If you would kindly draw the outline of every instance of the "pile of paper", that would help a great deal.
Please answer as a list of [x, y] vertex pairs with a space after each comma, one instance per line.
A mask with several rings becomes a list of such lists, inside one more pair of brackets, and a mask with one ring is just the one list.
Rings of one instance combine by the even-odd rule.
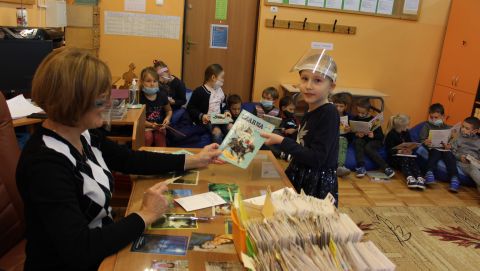
[[334, 206], [334, 198], [329, 194], [324, 200], [309, 196], [302, 193], [298, 194], [292, 188], [285, 188], [272, 193], [268, 192], [266, 196], [243, 201], [246, 207], [263, 204], [262, 217], [251, 217], [247, 219], [242, 219], [242, 224], [247, 232], [248, 242], [252, 249], [248, 251], [252, 257], [241, 255], [245, 266], [253, 270], [383, 270], [395, 270], [395, 265], [371, 242], [361, 242], [364, 235], [363, 231], [355, 224], [347, 214], [341, 213]]
[[36, 106], [31, 103], [22, 95], [19, 95], [15, 97], [8, 100], [7, 99], [7, 103], [12, 119], [17, 119], [31, 115], [31, 114], [43, 112], [43, 111], [40, 107]]

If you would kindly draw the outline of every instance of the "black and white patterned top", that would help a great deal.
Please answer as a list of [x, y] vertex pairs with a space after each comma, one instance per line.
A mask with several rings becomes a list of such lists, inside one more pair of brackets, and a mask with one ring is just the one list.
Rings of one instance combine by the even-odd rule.
[[174, 170], [184, 170], [185, 156], [146, 152], [132, 151], [107, 139], [100, 130], [85, 131], [81, 137], [84, 153], [80, 153], [74, 146], [53, 131], [40, 127], [32, 136], [22, 152], [17, 169], [17, 185], [25, 206], [26, 232], [27, 241], [25, 270], [97, 270], [99, 263], [106, 257], [116, 252], [134, 240], [143, 232], [145, 225], [141, 217], [134, 213], [113, 224], [110, 202], [114, 185], [110, 169], [128, 174], [157, 174]]

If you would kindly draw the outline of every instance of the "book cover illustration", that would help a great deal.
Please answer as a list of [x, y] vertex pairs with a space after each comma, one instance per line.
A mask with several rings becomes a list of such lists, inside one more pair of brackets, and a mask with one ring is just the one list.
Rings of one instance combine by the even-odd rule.
[[260, 136], [261, 132], [271, 133], [274, 129], [274, 125], [263, 120], [243, 109], [237, 120], [223, 141], [220, 147], [223, 151], [220, 157], [221, 159], [234, 165], [244, 169], [248, 167], [250, 163], [266, 140]]

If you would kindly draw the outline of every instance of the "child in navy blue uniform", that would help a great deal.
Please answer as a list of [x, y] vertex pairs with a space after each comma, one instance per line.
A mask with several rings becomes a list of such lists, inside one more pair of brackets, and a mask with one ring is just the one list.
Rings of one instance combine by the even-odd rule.
[[323, 199], [330, 193], [335, 199], [335, 203], [338, 207], [338, 183], [336, 173], [338, 161], [339, 116], [335, 106], [328, 102], [328, 97], [336, 85], [337, 70], [334, 60], [322, 50], [312, 49], [294, 66], [294, 70], [299, 72], [300, 78], [299, 87], [309, 110], [304, 116], [299, 129], [296, 140], [273, 133], [261, 133], [266, 140], [265, 145], [280, 144], [280, 149], [293, 157], [286, 171], [287, 175], [298, 193], [302, 190], [307, 194]]
[[[365, 156], [367, 156], [375, 162], [384, 172], [387, 177], [390, 178], [394, 176], [395, 172], [385, 161], [380, 155], [379, 150], [383, 147], [384, 135], [381, 127], [378, 128], [367, 133], [357, 132], [355, 134], [354, 144], [356, 161], [357, 165], [356, 170], [356, 177], [363, 177], [366, 175], [365, 160]], [[352, 120], [368, 122], [375, 118], [371, 114], [371, 105], [368, 98], [360, 98], [356, 104], [357, 115]]]
[[[340, 123], [339, 151], [339, 157], [338, 161], [337, 176], [342, 177], [349, 175], [352, 172], [347, 168], [345, 166], [349, 140], [352, 137], [349, 137], [350, 133], [350, 127], [341, 122]], [[331, 98], [332, 102], [334, 103], [341, 118], [342, 117], [347, 116], [349, 119], [348, 111], [350, 107], [351, 101], [351, 94], [343, 92], [335, 94]]]
[[146, 105], [145, 140], [145, 145], [148, 146], [166, 147], [166, 125], [169, 125], [172, 114], [172, 110], [165, 92], [160, 92], [158, 83], [159, 77], [154, 67], [148, 67], [142, 70], [140, 79], [140, 103]]
[[169, 103], [173, 110], [179, 110], [182, 106], [186, 104], [186, 88], [184, 83], [178, 78], [170, 73], [168, 66], [162, 61], [158, 60], [153, 60], [155, 70], [156, 69], [159, 76], [159, 81], [162, 88], [166, 91], [168, 98]]
[[388, 154], [388, 158], [390, 162], [395, 168], [400, 169], [405, 177], [408, 188], [417, 188], [423, 190], [425, 189], [425, 180], [423, 177], [415, 157], [410, 156], [416, 148], [405, 148], [397, 149], [396, 146], [406, 142], [412, 142], [408, 128], [411, 119], [406, 115], [398, 114], [391, 117], [388, 127], [389, 130], [385, 139], [385, 146]]

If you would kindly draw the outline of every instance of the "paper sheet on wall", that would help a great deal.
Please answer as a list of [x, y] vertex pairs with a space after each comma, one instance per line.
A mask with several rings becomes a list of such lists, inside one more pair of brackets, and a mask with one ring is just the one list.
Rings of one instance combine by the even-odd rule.
[[146, 0], [124, 0], [124, 10], [127, 11], [145, 12], [146, 10]]
[[377, 9], [377, 13], [380, 14], [392, 15], [393, 12], [394, 0], [379, 0], [378, 3]]
[[344, 0], [343, 5], [343, 9], [346, 10], [355, 11], [359, 11], [360, 7], [360, 0]]
[[216, 0], [215, 17], [216, 20], [225, 20], [227, 19], [228, 5], [228, 0]]
[[403, 9], [403, 13], [406, 14], [418, 14], [419, 5], [419, 1], [421, 0], [405, 0]]
[[125, 35], [134, 36], [153, 37], [175, 39], [179, 39], [180, 33], [180, 17], [176, 16], [165, 16], [149, 14], [143, 14], [120, 12], [105, 11], [105, 34], [116, 35]]
[[325, 0], [308, 0], [307, 2], [307, 6], [320, 7], [324, 7], [325, 5]]
[[341, 9], [342, 7], [342, 0], [326, 0], [325, 7], [328, 8], [337, 9]]
[[211, 24], [210, 43], [210, 48], [228, 49], [228, 25]]
[[378, 0], [363, 0], [361, 1], [360, 10], [361, 12], [376, 13]]
[[305, 0], [289, 0], [289, 4], [294, 5], [305, 5]]
[[46, 10], [46, 26], [49, 27], [63, 27], [67, 26], [67, 20], [66, 3], [65, 1], [47, 0], [45, 3], [47, 7]]

